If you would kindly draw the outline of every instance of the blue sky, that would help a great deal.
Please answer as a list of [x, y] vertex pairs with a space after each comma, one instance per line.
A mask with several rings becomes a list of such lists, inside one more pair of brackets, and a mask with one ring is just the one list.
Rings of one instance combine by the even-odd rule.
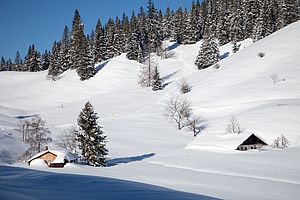
[[[132, 10], [139, 11], [140, 6], [146, 7], [147, 0], [0, 0], [0, 56], [14, 60], [17, 49], [23, 58], [27, 52], [29, 45], [34, 44], [39, 51], [44, 52], [45, 49], [51, 49], [52, 43], [56, 40], [60, 39], [65, 25], [67, 25], [71, 28], [74, 10], [78, 9], [85, 25], [86, 33], [89, 33], [95, 27], [97, 19], [100, 18], [103, 24], [109, 17], [122, 16], [123, 11], [124, 12], [131, 17]], [[174, 10], [181, 6], [190, 9], [192, 0], [153, 0], [156, 7], [165, 11], [167, 6]]]

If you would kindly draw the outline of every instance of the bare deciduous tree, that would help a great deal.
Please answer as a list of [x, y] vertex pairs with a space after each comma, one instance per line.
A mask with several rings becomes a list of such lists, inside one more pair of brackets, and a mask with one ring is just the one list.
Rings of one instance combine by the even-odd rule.
[[139, 75], [139, 81], [138, 83], [143, 87], [150, 87], [152, 86], [155, 69], [155, 68], [159, 67], [158, 66], [156, 59], [156, 56], [151, 54], [149, 54], [148, 59], [145, 60], [141, 66], [140, 74]]
[[273, 143], [273, 148], [287, 148], [289, 145], [290, 144], [287, 138], [283, 135], [281, 135], [281, 136], [275, 139]]
[[191, 104], [187, 99], [178, 97], [172, 97], [167, 103], [166, 107], [165, 105], [165, 110], [164, 115], [167, 116], [168, 116], [174, 120], [177, 124], [178, 130], [180, 130], [184, 127], [184, 123], [183, 123], [185, 119], [191, 116]]
[[243, 132], [244, 130], [239, 123], [237, 119], [237, 117], [236, 119], [233, 115], [230, 119], [228, 124], [227, 125], [226, 129], [226, 133], [235, 133], [239, 134]]
[[51, 137], [49, 136], [50, 132], [48, 128], [45, 127], [45, 121], [40, 118], [42, 117], [37, 116], [33, 117], [29, 122], [29, 120], [20, 125], [21, 127], [17, 129], [20, 130], [23, 136], [23, 141], [28, 144], [29, 144], [29, 148], [25, 153], [24, 158], [29, 157], [33, 155], [34, 154], [41, 152], [46, 147], [47, 143], [51, 141]]
[[193, 136], [196, 137], [198, 133], [202, 130], [199, 127], [202, 122], [201, 117], [199, 116], [195, 116], [196, 115], [186, 118], [187, 122], [187, 125], [186, 125], [189, 130], [193, 132]]
[[19, 124], [18, 124], [16, 129], [15, 130], [21, 135], [22, 139], [23, 142], [26, 143], [27, 137], [27, 132], [28, 122], [26, 121], [20, 120]]
[[62, 146], [67, 149], [71, 151], [76, 151], [76, 136], [75, 134], [77, 130], [74, 126], [70, 127], [69, 129], [65, 130], [63, 134], [62, 135]]

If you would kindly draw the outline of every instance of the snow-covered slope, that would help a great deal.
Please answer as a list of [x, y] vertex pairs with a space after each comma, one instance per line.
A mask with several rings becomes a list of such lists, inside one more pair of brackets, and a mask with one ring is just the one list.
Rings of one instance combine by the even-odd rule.
[[[168, 84], [162, 91], [153, 92], [148, 88], [141, 88], [137, 84], [140, 65], [136, 62], [127, 60], [124, 54], [97, 66], [100, 70], [95, 77], [83, 82], [79, 81], [75, 71], [67, 71], [56, 81], [46, 79], [46, 72], [32, 73], [0, 72], [0, 122], [6, 136], [8, 129], [13, 130], [19, 119], [39, 114], [46, 121], [52, 132], [53, 143], [49, 147], [54, 147], [60, 140], [62, 132], [76, 123], [78, 114], [87, 100], [91, 101], [100, 117], [99, 121], [108, 137], [108, 148], [111, 156], [110, 167], [104, 168], [70, 165], [63, 169], [37, 168], [53, 172], [102, 176], [151, 184], [212, 197], [231, 199], [295, 199], [299, 196], [300, 180], [300, 160], [299, 156], [300, 148], [300, 81], [299, 77], [300, 73], [300, 40], [299, 36], [300, 23], [296, 22], [268, 37], [253, 44], [249, 40], [243, 41], [239, 52], [232, 56], [230, 43], [220, 48], [222, 57], [219, 69], [211, 68], [199, 71], [193, 64], [201, 42], [194, 45], [171, 46], [169, 52], [172, 56], [168, 59], [158, 60], [161, 75]], [[185, 78], [192, 86], [192, 91], [184, 96], [192, 102], [193, 112], [202, 116], [206, 128], [195, 138], [188, 130], [178, 131], [174, 122], [163, 116], [164, 106], [169, 97], [179, 95], [177, 84]], [[226, 123], [232, 115], [236, 116], [247, 134], [254, 132], [270, 143], [283, 133], [290, 141], [291, 147], [284, 150], [237, 152], [232, 145], [242, 136], [225, 134]], [[7, 149], [10, 144], [0, 139], [0, 150]], [[273, 84], [271, 77], [275, 73], [278, 79], [285, 80]], [[22, 152], [22, 148], [14, 148], [14, 155]], [[22, 147], [14, 136], [14, 146]], [[265, 57], [257, 57], [258, 52], [265, 52]], [[5, 155], [1, 154], [3, 163]], [[18, 166], [25, 167], [21, 162]]]

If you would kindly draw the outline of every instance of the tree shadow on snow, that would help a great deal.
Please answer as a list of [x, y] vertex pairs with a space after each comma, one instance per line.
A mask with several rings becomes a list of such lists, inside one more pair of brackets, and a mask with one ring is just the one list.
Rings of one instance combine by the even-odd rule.
[[148, 153], [150, 154], [145, 154], [137, 156], [129, 157], [120, 158], [116, 158], [112, 159], [107, 162], [107, 166], [109, 167], [118, 165], [123, 164], [134, 162], [141, 161], [145, 159], [149, 158], [155, 155], [155, 153]]
[[227, 52], [223, 53], [221, 56], [220, 54], [220, 58], [221, 60], [224, 59], [229, 56], [229, 52]]
[[177, 43], [172, 44], [171, 46], [167, 47], [168, 52], [169, 51], [174, 49], [178, 47], [180, 45]]
[[[196, 136], [202, 132], [206, 129], [207, 129], [208, 125], [207, 124], [203, 124], [198, 126], [197, 127], [197, 132], [195, 133], [195, 137]], [[204, 121], [203, 120], [203, 122], [204, 122]]]
[[14, 117], [21, 120], [22, 119], [24, 119], [38, 116], [36, 115], [20, 115], [22, 116], [18, 116]]
[[161, 79], [163, 83], [164, 83], [162, 87], [163, 89], [167, 86], [173, 82], [169, 81], [171, 82], [168, 82], [168, 79], [172, 78], [176, 73], [178, 73], [179, 70], [176, 71], [170, 74], [163, 77], [161, 78], [163, 79]]
[[100, 64], [98, 65], [97, 65], [95, 69], [96, 69], [96, 73], [97, 73], [110, 61], [108, 60], [104, 61]]

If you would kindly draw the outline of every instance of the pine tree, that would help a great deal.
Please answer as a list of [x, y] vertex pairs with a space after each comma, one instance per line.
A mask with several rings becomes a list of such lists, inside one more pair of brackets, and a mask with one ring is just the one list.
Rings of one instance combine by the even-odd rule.
[[114, 57], [114, 39], [115, 29], [115, 25], [114, 20], [110, 18], [107, 23], [105, 27], [105, 38], [106, 50], [105, 59], [109, 59]]
[[255, 31], [256, 19], [258, 18], [260, 13], [259, 14], [260, 9], [259, 5], [261, 4], [261, 0], [247, 0], [245, 4], [245, 29], [244, 27], [245, 33], [245, 37], [248, 38], [252, 38], [253, 34]]
[[13, 67], [13, 64], [10, 58], [6, 61], [6, 71], [12, 71]]
[[49, 53], [46, 49], [44, 53], [42, 56], [41, 62], [42, 70], [47, 70], [49, 68], [50, 62], [50, 51]]
[[131, 30], [130, 23], [128, 17], [125, 13], [123, 13], [122, 18], [121, 27], [122, 33], [122, 37], [119, 39], [121, 39], [122, 49], [122, 53], [124, 53], [128, 51], [130, 39], [129, 37], [131, 36]]
[[104, 61], [105, 59], [105, 55], [106, 47], [104, 41], [104, 31], [99, 18], [96, 25], [95, 34], [95, 40], [93, 49], [94, 61], [95, 63]]
[[98, 125], [97, 121], [99, 117], [98, 117], [96, 112], [94, 112], [94, 108], [90, 102], [87, 102], [82, 110], [79, 115], [78, 120], [79, 129], [76, 133], [76, 140], [78, 141], [81, 152], [82, 157], [91, 165], [96, 166], [106, 166], [106, 161], [108, 153], [106, 146], [106, 136], [102, 130], [101, 131], [102, 127]]
[[154, 52], [160, 52], [161, 50], [162, 41], [162, 37], [158, 28], [159, 27], [158, 22], [158, 18], [157, 11], [152, 0], [148, 0], [148, 8], [147, 23], [147, 27], [146, 31], [147, 31], [149, 45], [148, 43], [149, 51], [149, 53]]
[[61, 63], [62, 71], [65, 71], [71, 68], [71, 63], [70, 46], [70, 35], [69, 30], [67, 26], [65, 26], [62, 37], [61, 41], [60, 52]]
[[0, 66], [0, 71], [6, 71], [6, 62], [3, 56], [1, 57]]
[[86, 43], [83, 45], [85, 49], [83, 51], [83, 65], [76, 69], [77, 73], [82, 81], [86, 80], [92, 77], [96, 74], [96, 69], [95, 71], [94, 65], [92, 51], [92, 47], [87, 38], [86, 38], [84, 42]]
[[231, 20], [230, 31], [230, 41], [234, 42], [235, 41], [240, 41], [246, 38], [245, 37], [245, 36], [243, 28], [244, 27], [244, 23], [242, 10], [241, 10], [239, 5], [236, 5], [237, 7], [230, 20]]
[[253, 37], [252, 35], [253, 41], [257, 41], [265, 37], [266, 35], [266, 18], [265, 16], [266, 8], [265, 6], [267, 5], [264, 5], [261, 10], [259, 16], [256, 20], [256, 24], [254, 30]]
[[139, 33], [139, 42], [140, 40], [139, 49], [139, 54], [138, 58], [139, 62], [142, 62], [146, 57], [149, 53], [149, 40], [147, 30], [147, 26], [146, 15], [144, 11], [143, 7], [140, 7], [140, 11], [138, 15], [139, 23], [138, 21]]
[[201, 1], [197, 0], [196, 5], [193, 0], [192, 7], [190, 12], [189, 19], [191, 28], [191, 34], [193, 38], [193, 41], [197, 42], [198, 41], [202, 38], [201, 32], [202, 28], [201, 26], [200, 11], [201, 7], [200, 2]]
[[170, 39], [171, 39], [173, 28], [173, 19], [172, 12], [169, 7], [167, 7], [165, 16], [164, 16], [162, 24], [163, 26], [162, 25], [163, 29], [162, 27], [163, 35], [163, 39], [167, 40]]
[[14, 71], [21, 71], [22, 69], [22, 59], [20, 55], [19, 51], [17, 51], [15, 59], [15, 62]]
[[183, 40], [184, 23], [184, 18], [182, 9], [181, 7], [176, 11], [175, 15], [174, 24], [174, 38], [178, 44], [182, 44]]
[[154, 91], [161, 90], [162, 88], [162, 79], [160, 77], [159, 71], [157, 65], [154, 70], [153, 81], [152, 86], [152, 90]]
[[182, 19], [184, 23], [181, 25], [183, 25], [182, 30], [183, 28], [182, 37], [182, 44], [193, 44], [197, 42], [196, 33], [195, 35], [196, 31], [197, 30], [193, 30], [194, 26], [192, 26], [192, 21], [193, 19], [189, 15], [187, 10], [185, 8], [185, 10], [182, 17], [184, 18]]
[[85, 65], [83, 57], [86, 50], [86, 46], [87, 44], [85, 40], [86, 40], [84, 33], [84, 26], [81, 20], [81, 18], [78, 10], [76, 8], [72, 25], [71, 40], [70, 54], [71, 56], [71, 69], [77, 69]]
[[140, 47], [139, 42], [140, 44], [139, 37], [139, 32], [137, 19], [133, 13], [130, 24], [131, 30], [131, 34], [128, 41], [129, 41], [128, 46], [128, 51], [126, 55], [127, 58], [131, 60], [138, 60], [139, 54], [139, 49]]
[[61, 43], [55, 41], [52, 47], [52, 54], [50, 60], [49, 68], [48, 71], [48, 75], [55, 77], [63, 73], [63, 69], [62, 69], [60, 53]]
[[35, 72], [42, 70], [41, 62], [41, 58], [40, 54], [35, 48], [34, 44], [32, 44], [29, 48], [27, 56], [26, 55], [25, 60], [22, 71], [26, 71]]
[[113, 53], [114, 51], [113, 57], [120, 55], [123, 51], [123, 46], [124, 42], [122, 37], [123, 37], [120, 21], [118, 17], [116, 17], [115, 23], [115, 27], [113, 43]]
[[217, 44], [214, 39], [210, 36], [206, 36], [203, 38], [203, 42], [200, 48], [200, 50], [195, 62], [195, 64], [198, 68], [199, 69], [204, 69], [218, 62], [219, 60], [219, 50]]

